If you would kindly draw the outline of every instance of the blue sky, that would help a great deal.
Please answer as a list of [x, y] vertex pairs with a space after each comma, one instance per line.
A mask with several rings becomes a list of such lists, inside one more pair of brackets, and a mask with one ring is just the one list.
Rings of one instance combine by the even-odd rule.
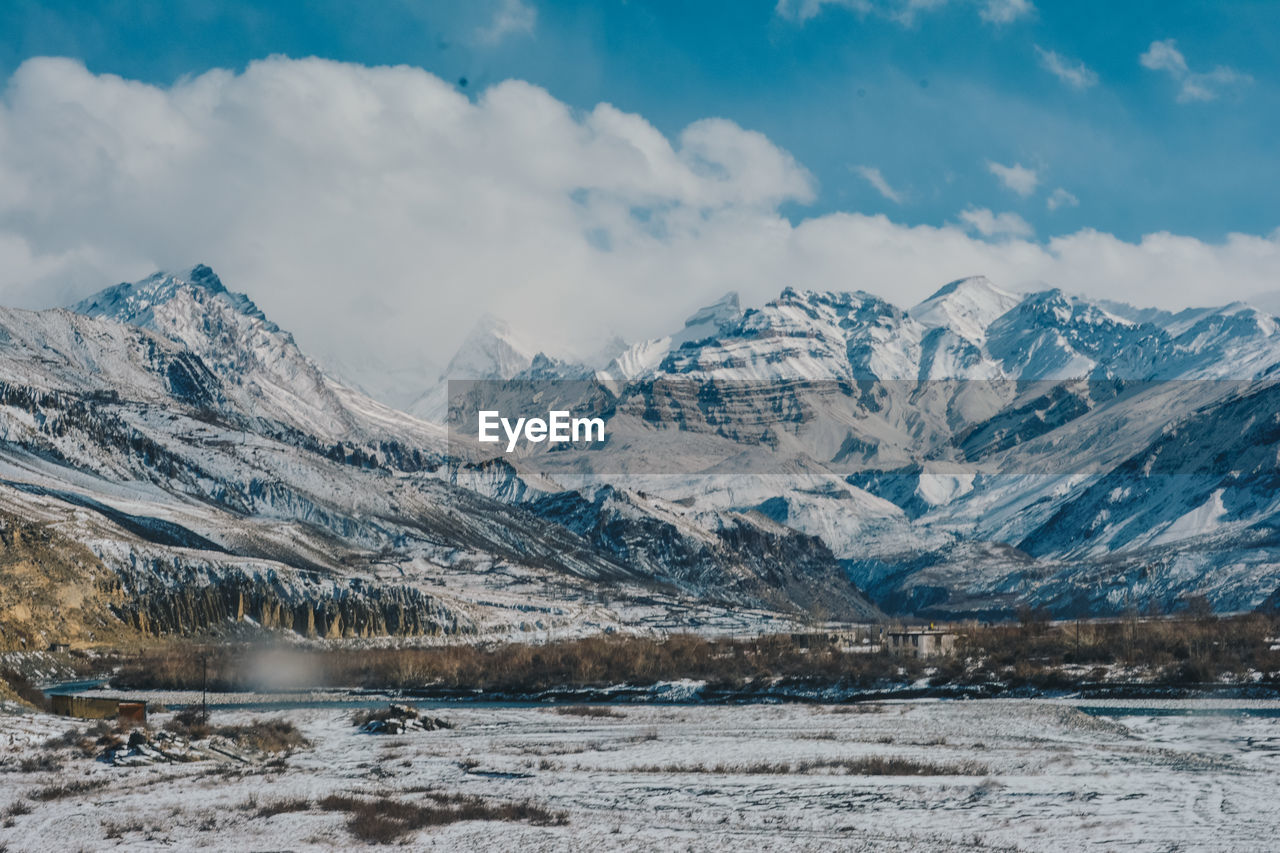
[[1058, 286], [1069, 292], [1173, 309], [1248, 299], [1280, 305], [1280, 170], [1274, 144], [1280, 124], [1280, 2], [1103, 2], [1091, 0], [765, 0], [761, 2], [559, 2], [555, 0], [237, 2], [233, 0], [112, 0], [61, 3], [8, 0], [0, 8], [0, 305], [37, 308], [67, 304], [111, 283], [206, 262], [322, 359], [390, 366], [445, 361], [484, 312], [508, 319], [531, 347], [574, 358], [617, 334], [631, 341], [670, 333], [689, 314], [733, 289], [757, 306], [787, 287], [870, 291], [907, 308], [953, 278], [980, 274], [1013, 291]]
[[[704, 116], [722, 116], [763, 134], [791, 154], [816, 177], [816, 200], [783, 209], [791, 219], [842, 210], [886, 214], [900, 223], [941, 225], [971, 206], [1016, 214], [1032, 226], [1038, 238], [1093, 227], [1129, 240], [1162, 229], [1215, 242], [1231, 231], [1266, 235], [1279, 225], [1280, 160], [1274, 155], [1280, 120], [1276, 73], [1280, 47], [1280, 3], [1264, 0], [1228, 2], [1014, 2], [990, 7], [989, 0], [807, 2], [563, 2], [535, 0], [464, 3], [412, 2], [214, 2], [210, 0], [41, 3], [19, 0], [0, 6], [0, 74], [7, 76], [26, 58], [43, 55], [79, 57], [90, 70], [162, 85], [218, 67], [237, 69], [266, 55], [317, 56], [369, 65], [407, 63], [479, 91], [508, 77], [529, 80], [577, 109], [605, 102], [642, 115], [669, 136]], [[991, 164], [1034, 171], [1034, 188], [1013, 189], [1001, 181]], [[1173, 60], [1141, 62], [1154, 43], [1171, 40], [1186, 69]], [[876, 169], [893, 200], [871, 185]]]

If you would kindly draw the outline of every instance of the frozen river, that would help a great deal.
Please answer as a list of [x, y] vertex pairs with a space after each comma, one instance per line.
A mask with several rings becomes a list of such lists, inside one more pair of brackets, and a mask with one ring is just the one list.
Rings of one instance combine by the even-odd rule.
[[[910, 850], [994, 849], [1273, 850], [1280, 833], [1280, 703], [1259, 701], [1088, 702], [1088, 713], [1067, 700], [987, 700], [883, 703], [877, 705], [613, 706], [611, 717], [579, 717], [547, 708], [460, 706], [433, 710], [456, 728], [396, 736], [358, 735], [345, 708], [313, 707], [274, 712], [295, 721], [314, 746], [278, 763], [238, 767], [199, 763], [120, 768], [62, 753], [62, 769], [19, 768], [17, 761], [49, 752], [38, 744], [70, 727], [72, 721], [40, 715], [0, 716], [0, 739], [10, 751], [0, 776], [0, 809], [24, 802], [31, 812], [9, 817], [0, 835], [8, 850], [151, 849], [304, 850], [354, 846], [342, 814], [313, 809], [263, 816], [264, 803], [343, 792], [412, 803], [426, 787], [499, 801], [529, 800], [568, 815], [566, 826], [534, 826], [521, 822], [471, 821], [420, 830], [406, 839], [413, 849]], [[31, 792], [65, 779], [104, 778], [109, 784], [82, 795], [41, 802]], [[220, 711], [214, 722], [245, 721], [262, 712]], [[932, 775], [870, 775], [900, 766]]]

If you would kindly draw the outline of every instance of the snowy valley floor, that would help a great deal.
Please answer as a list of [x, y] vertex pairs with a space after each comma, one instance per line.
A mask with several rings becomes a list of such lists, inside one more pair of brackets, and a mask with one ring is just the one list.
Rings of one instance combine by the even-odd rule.
[[[0, 715], [0, 742], [8, 752], [0, 768], [0, 844], [9, 850], [188, 849], [233, 850], [322, 850], [360, 847], [348, 830], [348, 815], [307, 805], [327, 795], [347, 792], [387, 802], [424, 802], [424, 790], [479, 796], [492, 803], [529, 800], [567, 816], [567, 824], [538, 826], [516, 821], [467, 821], [417, 830], [399, 842], [413, 849], [466, 850], [825, 850], [1100, 849], [1169, 850], [1273, 850], [1280, 826], [1280, 702], [1154, 701], [1083, 712], [1064, 699], [885, 703], [872, 706], [612, 706], [608, 717], [578, 716], [543, 707], [443, 707], [428, 712], [455, 724], [453, 729], [397, 735], [359, 734], [348, 710], [318, 707], [263, 714], [243, 710], [216, 713], [215, 724], [285, 716], [314, 744], [282, 761], [244, 765], [210, 762], [117, 768], [44, 743], [83, 722], [39, 714]], [[962, 775], [849, 775], [871, 756]], [[41, 799], [51, 787], [102, 781], [86, 793]], [[39, 769], [41, 756], [61, 762], [60, 769]], [[301, 810], [267, 814], [286, 802]]]

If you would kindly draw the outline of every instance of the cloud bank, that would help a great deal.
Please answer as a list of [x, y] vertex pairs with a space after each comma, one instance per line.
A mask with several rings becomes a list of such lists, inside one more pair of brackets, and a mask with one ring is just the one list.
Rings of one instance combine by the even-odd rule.
[[1207, 72], [1195, 72], [1189, 66], [1184, 56], [1178, 48], [1174, 39], [1168, 39], [1161, 41], [1153, 41], [1139, 59], [1140, 64], [1149, 70], [1165, 72], [1179, 84], [1178, 103], [1213, 101], [1220, 97], [1223, 92], [1252, 82], [1252, 77], [1229, 67], [1220, 65]]
[[604, 104], [579, 113], [529, 83], [508, 80], [472, 100], [432, 74], [409, 67], [371, 68], [322, 60], [271, 58], [238, 72], [214, 71], [163, 88], [90, 72], [73, 60], [37, 59], [20, 66], [0, 101], [0, 303], [28, 307], [59, 305], [120, 280], [206, 261], [233, 287], [247, 292], [307, 349], [329, 357], [403, 363], [425, 353], [442, 363], [483, 311], [507, 318], [523, 336], [550, 350], [588, 349], [611, 332], [634, 338], [666, 332], [695, 308], [735, 288], [749, 305], [774, 297], [784, 287], [871, 290], [904, 305], [919, 300], [950, 279], [981, 272], [1010, 289], [1045, 286], [1171, 307], [1228, 301], [1272, 289], [1280, 259], [1280, 235], [1233, 235], [1220, 245], [1160, 232], [1133, 244], [1090, 229], [1036, 243], [1023, 219], [978, 208], [958, 212], [954, 224], [910, 226], [850, 211], [791, 221], [778, 211], [814, 200], [818, 187], [803, 166], [765, 137], [719, 118], [704, 118], [669, 139], [643, 118]]

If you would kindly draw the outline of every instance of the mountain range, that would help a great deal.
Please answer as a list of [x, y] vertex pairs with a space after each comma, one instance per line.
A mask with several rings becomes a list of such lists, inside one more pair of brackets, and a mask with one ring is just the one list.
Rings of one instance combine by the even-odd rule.
[[[870, 293], [785, 290], [757, 309], [730, 293], [663, 338], [611, 347], [598, 364], [572, 364], [541, 355], [493, 317], [484, 319], [436, 383], [419, 389], [383, 386], [384, 403], [364, 393], [379, 383], [334, 375], [311, 359], [246, 296], [228, 290], [207, 266], [112, 286], [66, 310], [0, 310], [0, 528], [13, 543], [0, 569], [28, 584], [45, 618], [0, 601], [0, 641], [8, 645], [101, 638], [123, 630], [165, 634], [264, 627], [323, 637], [508, 636], [637, 629], [742, 632], [834, 619], [1003, 617], [1029, 605], [1063, 616], [1116, 614], [1132, 608], [1175, 608], [1200, 595], [1221, 611], [1273, 606], [1280, 583], [1276, 470], [1280, 452], [1280, 321], [1244, 304], [1174, 313], [1075, 298], [1055, 290], [1014, 295], [981, 278], [961, 279], [906, 310]], [[450, 379], [483, 380], [485, 393], [515, 397], [554, 382], [587, 394], [610, 423], [608, 452], [476, 458], [450, 439]]]

